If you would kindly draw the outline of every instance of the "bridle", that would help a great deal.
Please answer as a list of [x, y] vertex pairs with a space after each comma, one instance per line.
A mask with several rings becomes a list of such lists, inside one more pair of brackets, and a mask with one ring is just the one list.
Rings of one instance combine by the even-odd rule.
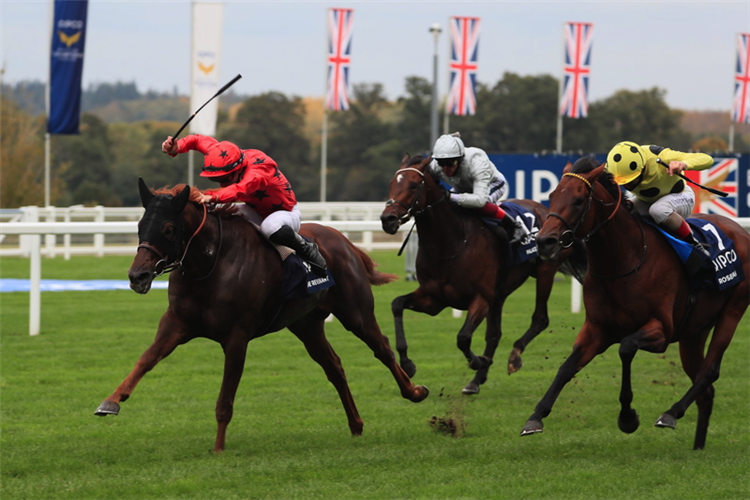
[[[425, 173], [416, 168], [410, 167], [406, 167], [396, 171], [394, 178], [400, 173], [408, 171], [412, 171], [418, 173], [421, 177], [421, 181], [416, 194], [412, 201], [408, 206], [398, 200], [390, 199], [386, 202], [386, 207], [399, 205], [405, 210], [404, 215], [399, 218], [399, 226], [407, 222], [413, 217], [415, 218], [430, 210], [436, 205], [447, 200], [447, 196], [444, 192], [440, 198], [432, 204], [426, 204], [423, 208], [418, 208], [420, 199], [425, 186]], [[461, 218], [464, 237], [462, 239], [462, 244], [459, 250], [453, 255], [449, 257], [439, 257], [432, 255], [430, 256], [437, 260], [452, 260], [459, 256], [465, 249], [468, 241], [465, 220]], [[398, 254], [400, 256], [410, 237], [414, 226], [412, 226]]]
[[[582, 211], [577, 221], [572, 225], [559, 214], [555, 212], [550, 212], [547, 217], [554, 217], [560, 220], [567, 228], [562, 234], [559, 240], [560, 247], [567, 249], [573, 244], [577, 230], [585, 219], [591, 208], [593, 200], [600, 202], [604, 206], [613, 205], [602, 200], [594, 197], [594, 188], [591, 182], [587, 179], [579, 174], [569, 172], [563, 174], [563, 177], [569, 176], [580, 180], [588, 186], [589, 190], [589, 195], [586, 206]], [[633, 215], [636, 220], [641, 233], [643, 250], [640, 262], [632, 269], [625, 273], [618, 275], [601, 275], [594, 273], [589, 270], [589, 274], [596, 277], [603, 278], [620, 278], [637, 272], [644, 262], [646, 256], [647, 248], [644, 229], [639, 219]], [[618, 199], [616, 204], [609, 217], [597, 225], [583, 237], [584, 241], [589, 241], [591, 237], [604, 227], [608, 222], [612, 220], [620, 207], [622, 200], [622, 190], [618, 187]]]
[[[154, 266], [152, 279], [181, 268], [183, 267], [183, 263], [192, 242], [202, 229], [206, 222], [208, 213], [206, 205], [203, 203], [203, 217], [201, 223], [191, 236], [186, 244], [181, 259], [170, 262], [168, 262], [169, 256], [165, 254], [157, 248], [149, 243], [143, 242], [138, 245], [137, 250], [142, 248], [150, 251], [156, 255], [159, 259]], [[204, 276], [200, 278], [195, 278], [194, 281], [199, 281], [208, 278], [214, 271], [218, 261], [222, 242], [222, 226], [221, 217], [217, 215], [219, 226], [219, 243], [213, 264], [209, 272]], [[185, 275], [184, 268], [181, 275]]]
[[392, 199], [387, 200], [385, 207], [399, 205], [405, 210], [404, 216], [399, 217], [399, 225], [402, 225], [410, 220], [414, 216], [420, 214], [430, 206], [429, 204], [424, 208], [420, 210], [415, 210], [418, 206], [425, 184], [425, 180], [424, 173], [418, 169], [410, 167], [400, 169], [395, 173], [394, 178], [400, 173], [407, 171], [412, 171], [418, 173], [421, 177], [421, 181], [417, 193], [410, 204], [407, 206], [398, 200]]

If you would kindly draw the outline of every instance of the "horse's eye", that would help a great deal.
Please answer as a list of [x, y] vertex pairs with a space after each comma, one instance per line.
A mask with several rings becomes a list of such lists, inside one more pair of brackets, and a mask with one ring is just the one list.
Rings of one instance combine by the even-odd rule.
[[419, 185], [419, 183], [415, 182], [411, 182], [409, 186], [409, 189], [413, 191], [417, 189]]
[[176, 229], [174, 223], [167, 221], [162, 226], [161, 230], [164, 237], [171, 241], [175, 239], [176, 233]]
[[575, 207], [579, 207], [583, 205], [584, 204], [584, 200], [583, 197], [576, 197], [573, 203], [573, 204]]

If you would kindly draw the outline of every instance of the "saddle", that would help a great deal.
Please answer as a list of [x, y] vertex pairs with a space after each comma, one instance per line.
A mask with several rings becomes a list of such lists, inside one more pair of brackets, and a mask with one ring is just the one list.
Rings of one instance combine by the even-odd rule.
[[312, 271], [310, 265], [297, 255], [293, 249], [282, 245], [278, 245], [270, 241], [264, 236], [260, 230], [260, 226], [254, 221], [240, 214], [241, 217], [252, 225], [265, 240], [277, 251], [282, 261], [282, 266], [284, 270], [284, 277], [281, 284], [280, 297], [283, 300], [287, 300], [301, 298], [314, 293], [328, 288], [336, 284], [329, 270], [326, 270], [326, 277], [320, 277]]
[[664, 230], [651, 220], [643, 219], [648, 223], [659, 230], [666, 238], [688, 270], [688, 274], [691, 281], [691, 289], [723, 290], [736, 285], [743, 281], [745, 277], [741, 262], [737, 254], [734, 243], [719, 227], [702, 219], [689, 218], [686, 219], [699, 243], [709, 252], [710, 258], [690, 244], [675, 237]]
[[[535, 215], [518, 204], [510, 202], [502, 202], [502, 208], [507, 214], [517, 220], [521, 221], [527, 230], [527, 236], [516, 244], [511, 246], [510, 261], [509, 265], [513, 266], [518, 265], [534, 258], [538, 255], [536, 240], [536, 235], [540, 228]], [[502, 225], [498, 219], [489, 217], [481, 217], [482, 221], [488, 225], [493, 227]]]

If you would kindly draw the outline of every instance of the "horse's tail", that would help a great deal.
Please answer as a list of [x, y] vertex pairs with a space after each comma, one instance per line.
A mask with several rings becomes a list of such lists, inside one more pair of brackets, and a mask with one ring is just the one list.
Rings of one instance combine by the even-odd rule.
[[585, 242], [580, 238], [575, 238], [571, 247], [571, 251], [567, 259], [561, 265], [559, 269], [564, 275], [573, 276], [579, 283], [583, 284], [584, 279], [587, 272], [587, 256]]
[[368, 279], [371, 285], [375, 285], [377, 286], [389, 283], [398, 279], [397, 275], [389, 273], [384, 273], [375, 269], [377, 265], [368, 254], [356, 246], [352, 245], [353, 249], [358, 256], [365, 268]]

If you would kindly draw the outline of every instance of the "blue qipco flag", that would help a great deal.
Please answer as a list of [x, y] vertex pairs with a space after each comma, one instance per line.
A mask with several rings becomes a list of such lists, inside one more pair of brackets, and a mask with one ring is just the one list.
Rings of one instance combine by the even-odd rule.
[[51, 134], [75, 134], [79, 133], [81, 94], [81, 82], [83, 66], [88, 0], [54, 0], [54, 21], [52, 27], [51, 55], [49, 85], [49, 104], [47, 132]]

